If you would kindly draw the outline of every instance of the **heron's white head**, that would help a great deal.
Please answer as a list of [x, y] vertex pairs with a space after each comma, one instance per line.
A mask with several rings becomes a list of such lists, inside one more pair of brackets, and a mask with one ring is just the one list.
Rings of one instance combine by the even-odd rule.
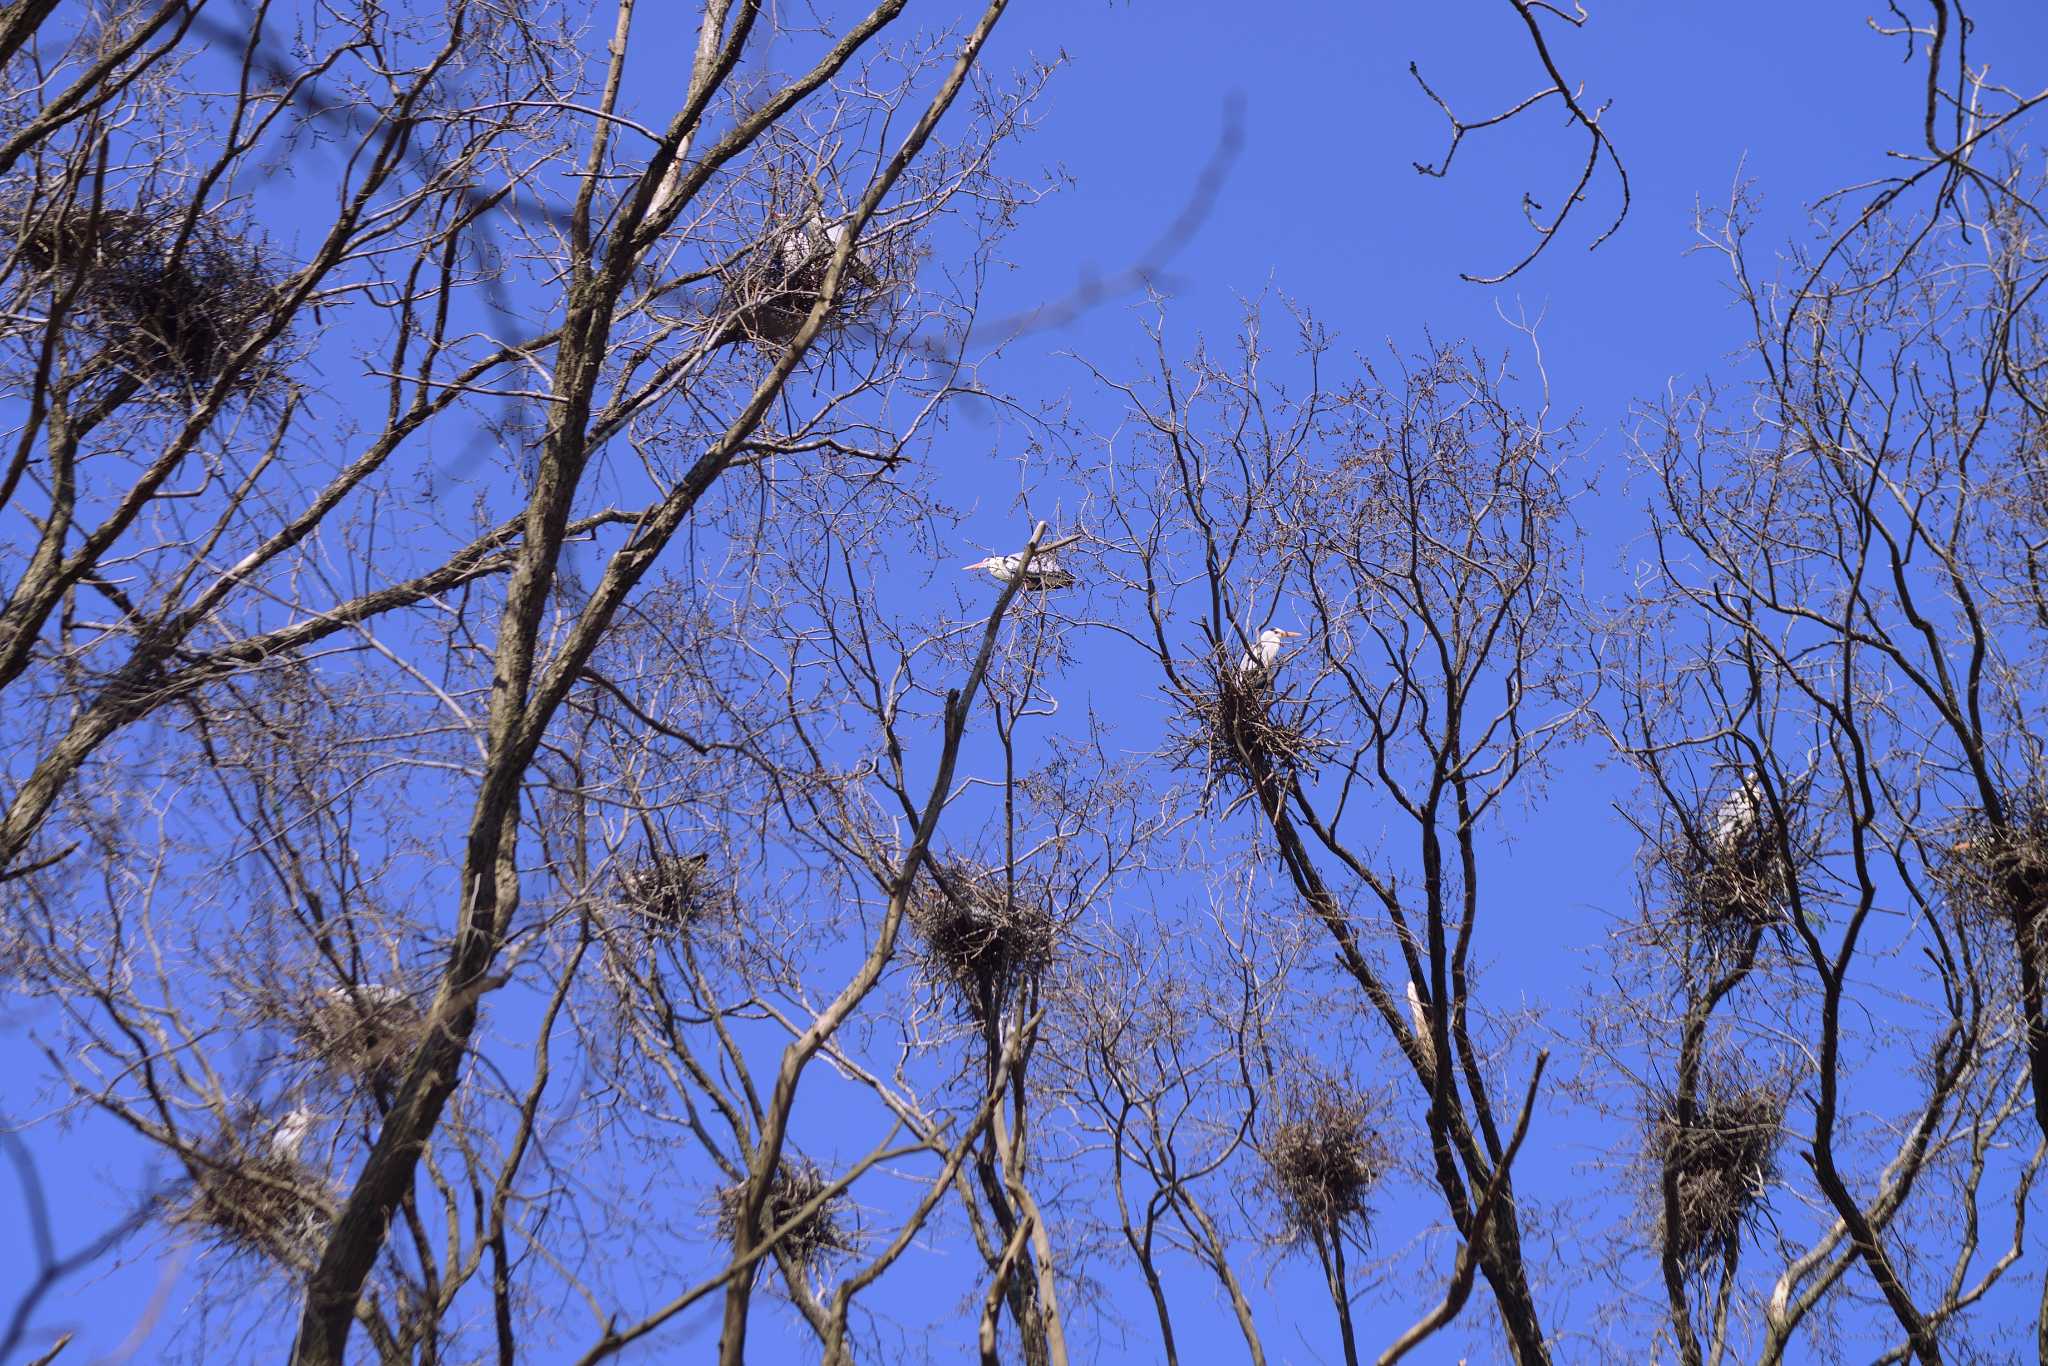
[[966, 572], [979, 571], [995, 571], [1006, 567], [1006, 557], [1000, 556], [990, 556], [964, 566]]
[[1260, 642], [1277, 645], [1288, 639], [1299, 638], [1304, 633], [1283, 628], [1273, 627], [1261, 631]]

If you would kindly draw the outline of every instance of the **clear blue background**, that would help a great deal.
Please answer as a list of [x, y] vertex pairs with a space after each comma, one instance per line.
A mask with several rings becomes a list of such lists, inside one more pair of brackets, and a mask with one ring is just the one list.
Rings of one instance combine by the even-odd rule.
[[[1634, 208], [1618, 236], [1594, 253], [1584, 248], [1615, 211], [1614, 179], [1604, 171], [1553, 247], [1530, 270], [1498, 289], [1462, 283], [1457, 273], [1497, 271], [1528, 247], [1517, 204], [1525, 189], [1551, 207], [1576, 175], [1583, 141], [1549, 108], [1469, 140], [1447, 181], [1417, 175], [1412, 163], [1441, 157], [1448, 129], [1406, 72], [1410, 59], [1461, 112], [1493, 112], [1539, 84], [1520, 24], [1505, 3], [1256, 5], [1158, 0], [1149, 3], [1017, 5], [999, 31], [987, 64], [998, 71], [1064, 50], [1070, 59], [1041, 108], [1042, 125], [1010, 169], [1061, 168], [1074, 183], [1023, 216], [985, 310], [1003, 317], [1130, 266], [1179, 210], [1214, 149], [1228, 100], [1241, 99], [1244, 146], [1199, 234], [1169, 265], [1170, 335], [1229, 338], [1244, 298], [1269, 289], [1307, 304], [1349, 352], [1464, 338], [1496, 353], [1517, 345], [1499, 315], [1538, 317], [1554, 403], [1580, 415], [1598, 495], [1582, 507], [1596, 591], [1619, 582], [1637, 520], [1619, 458], [1631, 403], [1717, 372], [1744, 338], [1746, 319], [1729, 308], [1718, 256], [1687, 259], [1695, 204], [1723, 205], [1738, 177], [1754, 181], [1767, 209], [1753, 240], [1763, 246], [1804, 233], [1804, 203], [1829, 190], [1887, 172], [1886, 148], [1915, 145], [1921, 72], [1852, 5], [1606, 0], [1583, 32], [1554, 38], [1559, 62], [1601, 102], [1633, 183]], [[1607, 814], [1615, 777], [1577, 749], [1495, 868], [1481, 942], [1488, 1004], [1548, 1006], [1563, 1030], [1576, 995], [1600, 974], [1602, 940], [1631, 903], [1634, 836]], [[185, 1265], [162, 1263], [155, 1243], [125, 1265], [64, 1287], [38, 1321], [81, 1333], [63, 1360], [150, 1360], [184, 1308]], [[1114, 417], [1066, 351], [1127, 374], [1144, 367], [1143, 309], [1127, 296], [1010, 345], [987, 381], [1032, 400], [1072, 393], [1078, 415]], [[85, 1123], [62, 1141], [35, 1139], [63, 1252], [101, 1230], [148, 1166], [105, 1124]], [[940, 445], [947, 494], [978, 509], [967, 531], [977, 544], [1014, 543], [1021, 431], [960, 423]], [[1975, 59], [2015, 86], [2048, 81], [2048, 5], [2006, 0], [1976, 5]], [[1569, 1201], [1576, 1183], [1601, 1181], [1578, 1165], [1616, 1137], [1564, 1122], [1562, 1105], [1540, 1112], [1519, 1184], [1541, 1201]], [[1273, 1283], [1279, 1306], [1300, 1316], [1298, 1335], [1271, 1314], [1263, 1327], [1276, 1360], [1332, 1360], [1339, 1354], [1317, 1279], [1288, 1272]], [[1179, 1299], [1187, 1360], [1237, 1359], [1236, 1331], [1203, 1284]], [[687, 45], [672, 19], [650, 13], [635, 41], [646, 44], [638, 113], [666, 111], [659, 69], [679, 67]], [[1586, 1326], [1611, 1289], [1553, 1264], [1540, 1293], [1555, 1332]], [[12, 1114], [31, 1108], [22, 1090], [37, 1069], [24, 1015], [11, 1016], [0, 1039]], [[0, 1285], [16, 1285], [30, 1263], [14, 1185], [0, 1185]], [[1150, 1310], [1134, 1293], [1122, 1307], [1133, 1333], [1089, 1343], [1098, 1360], [1152, 1358]], [[1091, 689], [1083, 672], [1066, 686], [1115, 722], [1151, 700], [1113, 678]], [[1413, 1305], [1363, 1306], [1360, 1344], [1381, 1344], [1414, 1314]], [[1405, 1231], [1438, 1217], [1427, 1192], [1383, 1209], [1384, 1227]], [[165, 1297], [150, 1342], [123, 1343], [151, 1296]], [[717, 1309], [707, 1301], [698, 1335], [671, 1360], [709, 1349]], [[793, 1339], [763, 1325], [756, 1335], [762, 1361]], [[947, 21], [947, 6], [912, 4], [911, 22]], [[1489, 1314], [1482, 1291], [1467, 1314]]]

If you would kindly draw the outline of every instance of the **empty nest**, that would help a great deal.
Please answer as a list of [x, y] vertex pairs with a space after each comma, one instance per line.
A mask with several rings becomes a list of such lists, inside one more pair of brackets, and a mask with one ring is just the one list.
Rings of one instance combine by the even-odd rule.
[[[770, 228], [766, 241], [723, 277], [718, 317], [723, 322], [712, 344], [714, 348], [747, 341], [762, 349], [780, 349], [795, 339], [823, 291], [835, 249], [834, 227], [814, 212], [797, 221], [781, 220]], [[885, 292], [881, 276], [857, 249], [845, 261], [832, 307], [822, 323], [819, 335], [844, 327], [869, 312]]]
[[[205, 389], [232, 371], [234, 360], [267, 323], [278, 302], [278, 272], [262, 250], [203, 216], [186, 229], [180, 212], [154, 214], [138, 209], [88, 209], [72, 206], [27, 222], [15, 236], [20, 258], [37, 271], [56, 277], [56, 289], [100, 344], [102, 358], [146, 383], [189, 389]], [[275, 372], [258, 362], [233, 373], [233, 387], [246, 392], [260, 389]]]
[[1763, 1083], [1726, 1077], [1700, 1086], [1690, 1123], [1680, 1123], [1676, 1096], [1668, 1092], [1655, 1099], [1649, 1123], [1653, 1162], [1660, 1176], [1676, 1178], [1676, 1227], [1668, 1226], [1661, 1196], [1658, 1201], [1660, 1238], [1681, 1261], [1695, 1268], [1732, 1255], [1739, 1246], [1742, 1232], [1778, 1174], [1776, 1155], [1787, 1099], [1783, 1090]]
[[2024, 928], [2034, 924], [2048, 905], [2048, 805], [2035, 796], [2009, 802], [2003, 820], [1995, 823], [1979, 810], [1968, 813], [1936, 871], [1945, 896], [1955, 913], [1972, 920]]
[[349, 1076], [382, 1090], [397, 1085], [406, 1063], [420, 1041], [426, 1021], [409, 994], [393, 986], [371, 983], [321, 989], [305, 1001], [293, 1028], [305, 1050], [329, 1072]]
[[1289, 1241], [1334, 1239], [1347, 1221], [1365, 1229], [1371, 1220], [1367, 1197], [1389, 1164], [1388, 1151], [1363, 1098], [1330, 1080], [1318, 1079], [1288, 1101], [1259, 1149], [1266, 1164], [1269, 1184], [1281, 1207], [1284, 1237]]
[[1046, 887], [1021, 878], [1012, 884], [1000, 870], [984, 869], [956, 860], [927, 863], [907, 912], [919, 941], [919, 957], [928, 978], [951, 988], [970, 1017], [982, 1023], [995, 1016], [1017, 986], [1037, 979], [1052, 962], [1058, 927]]
[[[835, 1255], [853, 1251], [853, 1231], [844, 1215], [846, 1198], [843, 1192], [821, 1203], [816, 1210], [790, 1228], [777, 1244], [784, 1254], [806, 1269], [816, 1268]], [[759, 1234], [766, 1236], [789, 1222], [832, 1184], [820, 1167], [808, 1159], [798, 1158], [780, 1163], [761, 1211]], [[717, 1197], [717, 1233], [729, 1242], [734, 1238], [748, 1187], [743, 1181], [720, 1190]]]
[[228, 1251], [245, 1251], [283, 1262], [300, 1262], [317, 1249], [321, 1233], [337, 1215], [336, 1199], [322, 1177], [300, 1161], [266, 1145], [252, 1146], [239, 1134], [222, 1138], [210, 1153], [193, 1158], [194, 1179], [188, 1196], [169, 1212], [169, 1223], [203, 1233], [215, 1247]]

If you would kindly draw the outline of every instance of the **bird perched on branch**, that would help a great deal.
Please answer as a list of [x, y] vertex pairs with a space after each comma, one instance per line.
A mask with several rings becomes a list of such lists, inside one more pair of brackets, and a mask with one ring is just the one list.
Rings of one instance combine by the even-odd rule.
[[991, 556], [965, 566], [966, 571], [984, 570], [1001, 583], [1008, 585], [1022, 569], [1024, 590], [1041, 591], [1071, 587], [1077, 582], [1075, 576], [1044, 554], [1034, 555], [1028, 569], [1023, 568], [1023, 556], [1013, 555]]
[[1261, 683], [1270, 679], [1276, 669], [1287, 640], [1300, 637], [1302, 633], [1282, 628], [1273, 627], [1263, 630], [1237, 665], [1236, 673], [1240, 682], [1251, 684]]
[[1755, 769], [1745, 769], [1739, 785], [1723, 799], [1714, 812], [1709, 824], [1709, 835], [1716, 849], [1723, 854], [1734, 854], [1749, 845], [1760, 827], [1765, 805], [1765, 793]]

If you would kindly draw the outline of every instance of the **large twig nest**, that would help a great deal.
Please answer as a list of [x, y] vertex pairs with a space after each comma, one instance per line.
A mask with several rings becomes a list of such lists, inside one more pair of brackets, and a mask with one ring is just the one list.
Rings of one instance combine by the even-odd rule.
[[[815, 1269], [833, 1256], [853, 1251], [855, 1230], [846, 1216], [848, 1200], [841, 1191], [794, 1225], [778, 1244], [784, 1254], [806, 1269]], [[787, 1224], [832, 1183], [821, 1168], [808, 1158], [784, 1159], [773, 1178], [761, 1213], [759, 1233], [764, 1236]], [[717, 1192], [717, 1233], [728, 1242], [734, 1237], [747, 1192], [744, 1181]]]
[[1390, 1164], [1386, 1143], [1371, 1121], [1371, 1112], [1364, 1099], [1331, 1079], [1316, 1078], [1286, 1100], [1259, 1149], [1266, 1163], [1268, 1183], [1280, 1206], [1286, 1241], [1316, 1241], [1337, 1236], [1347, 1222], [1365, 1230], [1370, 1222], [1369, 1193]]
[[1774, 1085], [1730, 1076], [1700, 1085], [1690, 1122], [1681, 1122], [1676, 1096], [1668, 1091], [1654, 1098], [1648, 1123], [1654, 1168], [1661, 1178], [1667, 1174], [1676, 1180], [1676, 1227], [1666, 1227], [1660, 1212], [1659, 1235], [1681, 1261], [1697, 1267], [1732, 1254], [1739, 1245], [1742, 1233], [1778, 1174], [1776, 1155], [1787, 1101], [1785, 1090]]
[[195, 1155], [191, 1161], [194, 1176], [186, 1197], [170, 1209], [167, 1218], [173, 1226], [195, 1230], [222, 1250], [249, 1252], [287, 1263], [301, 1262], [318, 1249], [320, 1237], [339, 1212], [334, 1192], [313, 1169], [269, 1141], [232, 1132], [219, 1139], [208, 1153]]
[[1221, 785], [1236, 795], [1255, 794], [1277, 799], [1297, 777], [1313, 769], [1314, 747], [1306, 732], [1279, 708], [1274, 677], [1269, 670], [1249, 669], [1225, 649], [1195, 666], [1183, 699], [1191, 726], [1179, 741], [1182, 754], [1201, 758], [1209, 790]]
[[[53, 276], [53, 288], [70, 299], [74, 315], [100, 343], [102, 357], [147, 383], [193, 389], [207, 388], [231, 370], [234, 358], [257, 336], [277, 306], [279, 272], [262, 249], [203, 216], [186, 229], [181, 214], [138, 209], [90, 209], [73, 205], [25, 223], [16, 236], [20, 256], [29, 266]], [[245, 392], [260, 389], [276, 371], [259, 362], [245, 365], [234, 374], [234, 387]]]
[[[1672, 919], [1712, 946], [1727, 947], [1743, 943], [1758, 931], [1786, 921], [1801, 868], [1811, 857], [1810, 839], [1801, 827], [1802, 793], [1787, 793], [1775, 810], [1752, 775], [1746, 775], [1733, 791], [1708, 804], [1659, 851], [1658, 859], [1671, 890]], [[1778, 812], [1783, 814], [1784, 828], [1780, 830]]]
[[[770, 219], [762, 244], [722, 275], [714, 347], [746, 342], [765, 350], [778, 350], [794, 340], [821, 296], [844, 225], [826, 222], [820, 214], [814, 212]], [[830, 311], [821, 324], [819, 337], [848, 326], [869, 313], [890, 290], [883, 273], [868, 258], [878, 244], [864, 240], [846, 259]]]
[[2002, 821], [1994, 822], [1979, 810], [1968, 813], [1936, 871], [1947, 901], [1957, 914], [1971, 920], [2023, 928], [2034, 924], [2048, 904], [2048, 804], [2033, 796], [2008, 801]]
[[643, 931], [662, 938], [685, 934], [715, 914], [723, 904], [721, 890], [710, 875], [708, 855], [701, 852], [687, 855], [649, 854], [635, 864], [622, 868], [617, 881], [617, 903]]
[[1051, 963], [1059, 929], [1046, 887], [1029, 879], [1008, 880], [1001, 870], [980, 868], [960, 859], [928, 863], [918, 879], [907, 912], [918, 939], [917, 955], [929, 980], [951, 989], [970, 1018], [984, 1022], [999, 1011], [1017, 987], [1037, 979]]
[[392, 985], [369, 983], [320, 989], [305, 1000], [292, 1026], [306, 1052], [330, 1072], [355, 1078], [374, 1087], [387, 1088], [397, 1084], [407, 1061], [420, 1042], [425, 1024], [424, 1016], [409, 994]]

